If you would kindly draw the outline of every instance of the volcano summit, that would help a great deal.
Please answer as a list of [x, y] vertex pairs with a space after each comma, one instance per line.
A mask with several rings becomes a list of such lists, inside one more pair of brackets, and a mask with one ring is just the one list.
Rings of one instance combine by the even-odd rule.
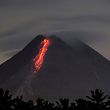
[[[55, 37], [49, 37], [47, 38], [41, 35], [39, 35], [28, 44], [24, 49], [7, 61], [0, 65], [0, 87], [5, 88], [3, 89], [8, 89], [13, 93], [16, 95], [23, 95], [25, 99], [33, 99], [39, 97], [41, 97], [47, 99], [52, 99], [56, 100], [58, 98], [64, 98], [66, 97], [71, 99], [74, 97], [84, 96], [87, 95], [89, 90], [98, 88], [102, 89], [108, 93], [110, 93], [110, 88], [109, 84], [110, 80], [110, 62], [97, 52], [87, 45], [81, 41], [76, 39], [73, 45], [74, 46], [70, 46], [63, 41], [59, 38]], [[36, 67], [38, 69], [35, 74], [35, 72]]]

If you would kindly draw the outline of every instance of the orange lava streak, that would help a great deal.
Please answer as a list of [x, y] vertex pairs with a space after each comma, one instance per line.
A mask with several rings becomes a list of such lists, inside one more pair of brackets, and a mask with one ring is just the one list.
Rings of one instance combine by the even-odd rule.
[[38, 54], [34, 59], [34, 63], [35, 71], [38, 72], [42, 66], [44, 59], [45, 55], [50, 44], [50, 43], [49, 39], [45, 39], [41, 42], [40, 47], [41, 47], [39, 53]]

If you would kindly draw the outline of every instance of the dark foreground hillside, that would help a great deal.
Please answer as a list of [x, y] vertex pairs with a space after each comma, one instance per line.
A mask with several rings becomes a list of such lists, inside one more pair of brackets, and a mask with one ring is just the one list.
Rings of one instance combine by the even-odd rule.
[[1, 87], [0, 92], [0, 110], [110, 110], [110, 97], [109, 95], [105, 95], [103, 91], [98, 89], [97, 89], [93, 91], [91, 91], [89, 96], [85, 96], [87, 97], [85, 99], [81, 98], [77, 99], [73, 99], [73, 102], [70, 102], [69, 99], [65, 99], [65, 98], [60, 99], [57, 101], [53, 103], [54, 102], [50, 102], [44, 99], [39, 98], [35, 100], [37, 101], [35, 102], [31, 101], [33, 100], [24, 101], [23, 96], [13, 98], [13, 97], [8, 90], [3, 90]]

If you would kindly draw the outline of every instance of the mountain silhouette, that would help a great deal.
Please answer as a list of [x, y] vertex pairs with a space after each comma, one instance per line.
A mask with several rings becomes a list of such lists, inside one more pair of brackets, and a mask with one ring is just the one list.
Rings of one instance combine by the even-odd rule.
[[35, 57], [39, 50], [38, 51], [38, 46], [39, 46], [41, 42], [45, 37], [41, 35], [38, 36], [34, 39], [21, 51], [10, 59], [4, 63], [0, 65], [0, 75], [3, 77], [0, 79], [0, 83], [4, 82], [6, 80], [22, 68], [22, 66], [26, 65], [30, 60]]
[[87, 92], [90, 90], [94, 89], [99, 88], [106, 91], [110, 93], [109, 81], [110, 77], [110, 62], [105, 58], [97, 52], [87, 45], [81, 41], [77, 39], [74, 40], [74, 42], [73, 46], [71, 46], [67, 44], [59, 38], [58, 38], [54, 36], [49, 37], [50, 40], [51, 38], [51, 43], [45, 56], [43, 64], [40, 70], [36, 73], [34, 71], [34, 64], [33, 60], [35, 57], [39, 52], [39, 47], [40, 43], [47, 37], [40, 35], [34, 39], [22, 50], [20, 52], [4, 63], [0, 65], [0, 87], [11, 90], [11, 92], [15, 94], [16, 95], [23, 95], [25, 99], [34, 99], [38, 97], [41, 97], [47, 99], [55, 99], [55, 100], [61, 97], [66, 97], [71, 99], [74, 97], [84, 96], [88, 94]]

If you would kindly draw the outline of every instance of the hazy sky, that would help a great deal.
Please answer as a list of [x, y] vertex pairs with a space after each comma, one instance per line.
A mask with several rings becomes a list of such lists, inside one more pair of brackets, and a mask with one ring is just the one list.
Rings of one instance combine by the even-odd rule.
[[0, 63], [4, 62], [6, 60], [16, 53], [21, 49], [31, 40], [37, 35], [39, 34], [43, 34], [48, 33], [55, 34], [63, 33], [63, 34], [60, 35], [63, 39], [64, 32], [65, 33], [68, 33], [65, 39], [69, 42], [70, 42], [74, 35], [76, 38], [76, 36], [81, 38], [99, 52], [103, 55], [110, 60], [110, 53], [109, 49], [110, 45], [110, 1], [108, 0], [0, 0]]

